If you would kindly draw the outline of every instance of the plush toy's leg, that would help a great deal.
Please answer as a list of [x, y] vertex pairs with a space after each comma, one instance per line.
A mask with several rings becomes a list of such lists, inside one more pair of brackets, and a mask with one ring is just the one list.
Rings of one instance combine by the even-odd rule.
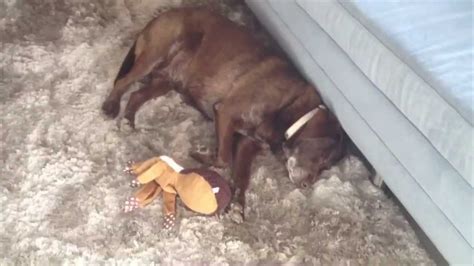
[[160, 158], [158, 157], [154, 157], [142, 162], [128, 162], [128, 164], [124, 171], [125, 172], [136, 175], [139, 175], [148, 169], [154, 164], [159, 161], [160, 161]]
[[136, 192], [135, 193], [135, 197], [138, 201], [141, 208], [145, 207], [147, 205], [152, 201], [162, 192], [162, 188], [155, 182], [151, 182], [145, 185]]
[[131, 197], [125, 201], [123, 208], [123, 210], [125, 213], [133, 211], [134, 209], [138, 208], [139, 204], [136, 198], [135, 197]]
[[166, 168], [166, 164], [158, 157], [154, 157], [142, 162], [132, 164], [127, 166], [124, 170], [126, 172], [137, 176], [137, 178], [131, 181], [130, 187], [137, 187], [141, 184], [149, 183], [160, 176]]
[[167, 230], [171, 229], [175, 226], [176, 218], [176, 194], [163, 191], [163, 208], [164, 218], [163, 227]]
[[126, 200], [123, 208], [124, 212], [129, 212], [134, 210], [138, 208], [142, 208], [148, 204], [159, 195], [162, 190], [157, 183], [153, 182], [150, 182], [139, 189], [133, 196]]
[[[150, 182], [160, 177], [161, 177], [164, 172], [168, 167], [165, 162], [161, 161], [155, 163], [145, 171], [138, 175], [136, 179], [140, 184], [145, 184]], [[165, 184], [162, 184], [161, 181], [159, 183], [165, 186]], [[168, 179], [172, 176], [167, 176]]]

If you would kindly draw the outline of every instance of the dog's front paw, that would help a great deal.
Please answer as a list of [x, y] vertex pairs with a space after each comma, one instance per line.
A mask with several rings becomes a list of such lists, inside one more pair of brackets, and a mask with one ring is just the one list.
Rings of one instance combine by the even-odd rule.
[[135, 129], [134, 125], [130, 124], [130, 121], [127, 119], [121, 119], [117, 124], [120, 131], [126, 134], [130, 134], [134, 132], [135, 130]]
[[214, 154], [207, 149], [201, 148], [200, 148], [196, 151], [194, 151], [189, 153], [190, 157], [204, 165], [210, 167], [220, 168], [221, 169], [227, 167], [227, 164], [226, 164], [218, 159], [215, 154]]
[[190, 152], [189, 155], [195, 160], [207, 166], [211, 166], [213, 165], [215, 160], [215, 157], [209, 150], [199, 149], [196, 151]]
[[227, 213], [228, 218], [232, 221], [238, 224], [240, 224], [244, 222], [244, 209], [242, 205], [238, 203], [232, 203], [228, 212]]
[[102, 110], [105, 115], [111, 118], [116, 118], [118, 115], [120, 111], [120, 106], [119, 102], [115, 101], [107, 100], [103, 103], [102, 108]]
[[125, 111], [123, 124], [127, 124], [132, 130], [135, 130], [135, 115], [134, 113], [130, 113], [126, 111]]
[[213, 162], [212, 166], [216, 168], [218, 168], [222, 169], [227, 167], [229, 165], [227, 164], [221, 160], [220, 161], [217, 157]]

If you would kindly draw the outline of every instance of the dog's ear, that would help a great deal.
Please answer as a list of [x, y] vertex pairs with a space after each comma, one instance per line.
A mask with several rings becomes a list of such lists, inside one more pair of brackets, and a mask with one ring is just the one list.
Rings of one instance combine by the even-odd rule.
[[344, 132], [340, 131], [342, 132], [339, 132], [337, 140], [332, 139], [334, 142], [333, 146], [332, 146], [326, 159], [328, 163], [334, 163], [338, 161], [344, 156], [346, 143], [346, 138]]
[[323, 149], [328, 148], [334, 145], [336, 142], [334, 139], [326, 137], [321, 137], [323, 138], [315, 138], [311, 141], [313, 142], [313, 146], [317, 149]]
[[321, 137], [319, 138], [306, 138], [301, 140], [298, 144], [303, 147], [306, 150], [312, 151], [321, 150], [327, 149], [336, 144], [336, 140], [333, 139], [328, 137]]
[[299, 143], [299, 147], [301, 147], [303, 153], [308, 154], [322, 156], [319, 158], [323, 158], [323, 162], [326, 163], [331, 164], [339, 160], [343, 156], [344, 152], [344, 143], [343, 138], [337, 138], [337, 139], [326, 137], [322, 137], [318, 138], [310, 138], [304, 139]]

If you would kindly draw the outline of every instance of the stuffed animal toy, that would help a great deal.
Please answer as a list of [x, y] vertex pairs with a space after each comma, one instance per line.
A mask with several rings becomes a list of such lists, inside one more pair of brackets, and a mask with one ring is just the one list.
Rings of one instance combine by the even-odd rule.
[[212, 170], [204, 169], [185, 169], [179, 165], [172, 159], [166, 156], [160, 156], [138, 163], [130, 162], [124, 171], [137, 177], [131, 183], [132, 187], [142, 186], [125, 202], [124, 209], [125, 212], [129, 212], [140, 207], [143, 208], [161, 194], [163, 199], [164, 225], [164, 229], [170, 229], [175, 225], [176, 217], [176, 198], [178, 195], [186, 207], [195, 212], [205, 215], [217, 214], [225, 209], [231, 201], [231, 191], [228, 184], [222, 176]]

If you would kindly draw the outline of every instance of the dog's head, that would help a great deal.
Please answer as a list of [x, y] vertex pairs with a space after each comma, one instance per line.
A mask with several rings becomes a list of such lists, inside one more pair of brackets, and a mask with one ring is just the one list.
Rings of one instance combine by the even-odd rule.
[[303, 128], [282, 147], [287, 160], [286, 164], [290, 179], [295, 184], [304, 188], [309, 186], [318, 180], [322, 171], [329, 168], [342, 158], [344, 150], [344, 134], [336, 118], [326, 110], [320, 110]]

